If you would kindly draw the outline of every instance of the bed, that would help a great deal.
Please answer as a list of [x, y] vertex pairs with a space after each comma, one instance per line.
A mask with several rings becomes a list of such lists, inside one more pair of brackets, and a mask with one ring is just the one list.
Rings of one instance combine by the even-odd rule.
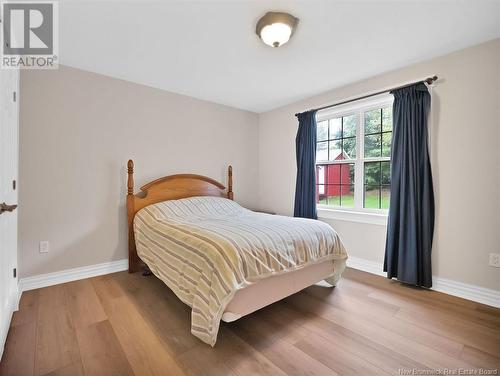
[[324, 280], [331, 286], [335, 286], [344, 270], [347, 256], [344, 246], [335, 231], [327, 224], [314, 220], [259, 213], [244, 208], [233, 200], [232, 167], [228, 167], [228, 188], [213, 179], [201, 175], [183, 174], [166, 176], [142, 186], [138, 194], [134, 194], [134, 163], [128, 160], [127, 204], [129, 236], [129, 272], [136, 272], [146, 268], [165, 283], [182, 301], [191, 307], [191, 333], [211, 346], [215, 346], [220, 320], [231, 322], [318, 282]]

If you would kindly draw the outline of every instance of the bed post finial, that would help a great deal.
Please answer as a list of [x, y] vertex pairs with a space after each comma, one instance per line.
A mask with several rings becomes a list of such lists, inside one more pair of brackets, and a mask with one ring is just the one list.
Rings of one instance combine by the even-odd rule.
[[133, 195], [134, 191], [134, 181], [133, 177], [134, 169], [134, 165], [133, 160], [129, 159], [127, 165], [128, 178], [127, 185], [127, 191], [128, 195]]
[[135, 240], [133, 228], [133, 221], [135, 213], [135, 202], [136, 198], [134, 194], [134, 181], [133, 177], [134, 169], [134, 165], [133, 160], [129, 159], [127, 165], [127, 171], [128, 175], [127, 186], [127, 194], [126, 201], [128, 224], [128, 237], [129, 259], [129, 267], [128, 269], [129, 273], [135, 272], [140, 269], [140, 260], [137, 254], [135, 243]]
[[228, 190], [227, 195], [228, 199], [233, 200], [234, 196], [233, 191], [233, 184], [232, 171], [232, 167], [233, 166], [229, 165], [228, 170]]

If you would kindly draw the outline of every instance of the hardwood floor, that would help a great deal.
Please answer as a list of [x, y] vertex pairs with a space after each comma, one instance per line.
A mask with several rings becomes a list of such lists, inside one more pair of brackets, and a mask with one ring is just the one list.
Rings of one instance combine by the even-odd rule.
[[25, 292], [20, 303], [20, 310], [14, 315], [0, 369], [0, 375], [237, 375], [390, 375], [413, 374], [413, 370], [448, 369], [452, 370], [491, 369], [500, 370], [500, 310], [435, 292], [411, 288], [383, 278], [347, 268], [339, 285], [335, 289], [314, 286], [230, 324], [222, 323], [215, 348], [211, 348], [190, 334], [190, 311], [159, 279], [123, 272]]

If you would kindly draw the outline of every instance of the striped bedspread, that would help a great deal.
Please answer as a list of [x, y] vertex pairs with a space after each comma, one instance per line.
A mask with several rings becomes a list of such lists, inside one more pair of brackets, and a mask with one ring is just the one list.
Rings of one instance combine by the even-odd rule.
[[137, 213], [133, 222], [138, 255], [150, 268], [153, 273], [168, 285], [181, 300], [192, 308], [191, 332], [210, 346], [215, 346], [220, 320], [225, 309], [237, 290], [267, 277], [291, 271], [319, 262], [332, 260], [332, 277], [327, 280], [334, 285], [344, 268], [347, 254], [336, 232], [328, 225], [320, 221], [287, 217], [253, 212], [228, 199], [212, 197], [195, 197], [186, 199], [167, 201], [145, 207]]

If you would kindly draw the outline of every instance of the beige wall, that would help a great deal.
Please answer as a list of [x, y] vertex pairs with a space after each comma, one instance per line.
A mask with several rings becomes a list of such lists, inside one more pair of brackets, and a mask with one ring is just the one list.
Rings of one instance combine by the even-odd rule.
[[[259, 136], [260, 157], [259, 168], [260, 206], [284, 214], [292, 214], [296, 171], [294, 146], [297, 124], [294, 113], [436, 74], [440, 77], [439, 84], [434, 88], [431, 118], [431, 153], [437, 209], [433, 255], [433, 275], [493, 289], [500, 290], [500, 269], [488, 266], [488, 253], [500, 251], [500, 38], [491, 42], [366, 80], [275, 110], [260, 115]], [[383, 261], [386, 227], [382, 226], [339, 221], [331, 221], [344, 240], [352, 256], [379, 262]]]
[[[488, 253], [500, 251], [500, 202], [498, 198], [500, 183], [499, 153], [500, 124], [500, 39], [357, 83], [272, 111], [259, 115], [63, 66], [57, 71], [23, 71], [21, 78], [19, 254], [19, 270], [22, 277], [126, 258], [126, 229], [124, 200], [126, 159], [133, 157], [136, 163], [136, 187], [161, 175], [182, 172], [200, 173], [224, 181], [226, 164], [233, 164], [235, 171], [235, 192], [237, 200], [247, 207], [259, 207], [285, 214], [292, 214], [296, 172], [294, 144], [297, 123], [293, 113], [435, 74], [440, 76], [439, 84], [433, 90], [433, 107], [431, 116], [432, 154], [437, 211], [433, 265], [436, 276], [500, 290], [500, 269], [488, 267]], [[340, 234], [352, 256], [382, 263], [386, 227], [335, 220], [330, 221]], [[39, 240], [49, 240], [52, 248], [48, 254], [39, 254], [38, 247]]]
[[[125, 165], [128, 158], [134, 158], [136, 166], [136, 187], [159, 176], [182, 172], [200, 173], [224, 182], [226, 165], [232, 164], [234, 168], [235, 199], [248, 207], [257, 207], [257, 180], [258, 118], [255, 114], [67, 67], [62, 66], [56, 71], [22, 71], [21, 82], [19, 211], [19, 270], [22, 277], [126, 258], [126, 218], [124, 202], [126, 175]], [[49, 240], [51, 248], [48, 254], [39, 254], [38, 245], [39, 240]]]

